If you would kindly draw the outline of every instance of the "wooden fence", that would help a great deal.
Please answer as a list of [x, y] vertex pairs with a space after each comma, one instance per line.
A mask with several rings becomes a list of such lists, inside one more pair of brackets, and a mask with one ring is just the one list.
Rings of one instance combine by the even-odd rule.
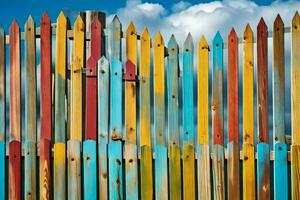
[[[49, 15], [43, 14], [39, 28], [35, 27], [35, 23], [30, 16], [22, 33], [17, 22], [12, 21], [8, 36], [0, 27], [0, 199], [131, 199], [262, 199], [300, 199], [300, 17], [298, 13], [294, 15], [290, 27], [286, 28], [278, 14], [270, 31], [262, 18], [258, 24], [256, 38], [249, 24], [239, 38], [233, 28], [225, 40], [217, 32], [210, 46], [203, 35], [195, 48], [192, 36], [188, 35], [181, 49], [173, 36], [166, 45], [161, 33], [157, 33], [152, 40], [146, 27], [140, 35], [132, 22], [123, 34], [120, 20], [115, 16], [109, 26], [105, 28], [105, 14], [96, 12], [87, 12], [77, 17], [72, 29], [65, 15], [61, 12], [55, 24], [51, 24]], [[284, 33], [291, 37], [291, 141], [286, 139], [285, 122], [285, 68], [286, 70]], [[273, 88], [273, 138], [269, 138], [268, 87]], [[273, 40], [272, 72], [268, 72], [268, 38]], [[6, 130], [6, 94], [9, 94], [9, 128]], [[21, 84], [21, 60], [25, 62], [25, 85]], [[122, 61], [122, 38], [126, 39], [126, 61]], [[22, 105], [25, 105], [25, 128], [22, 134]], [[239, 63], [242, 59], [242, 82], [239, 82]], [[242, 114], [242, 130], [239, 129], [239, 112], [242, 108]], [[40, 74], [37, 75], [37, 56], [40, 60]], [[197, 85], [194, 85], [194, 69], [197, 69]], [[257, 116], [254, 116], [254, 102], [257, 102]], [[272, 85], [268, 86], [268, 75], [272, 76]], [[36, 51], [36, 41], [40, 42], [40, 51]], [[40, 94], [37, 88], [37, 78], [40, 79]], [[227, 111], [225, 107], [223, 95], [227, 97]], [[227, 91], [222, 85], [227, 78]], [[6, 69], [10, 70], [10, 77], [6, 78]], [[224, 125], [224, 115], [228, 117], [228, 123]], [[25, 99], [21, 96], [21, 90], [25, 90]], [[255, 118], [257, 118], [257, 135], [255, 131]], [[242, 48], [242, 58], [239, 57], [239, 48]], [[254, 67], [258, 73], [255, 80]], [[238, 86], [242, 84], [242, 95]], [[257, 95], [253, 92], [257, 84]], [[36, 135], [40, 126], [40, 137]], [[37, 112], [40, 107], [40, 121]], [[208, 76], [212, 67], [212, 77]], [[20, 47], [24, 39], [24, 48]], [[213, 59], [210, 67], [209, 58]], [[226, 135], [228, 143], [224, 144]], [[225, 59], [224, 48], [227, 52]]]

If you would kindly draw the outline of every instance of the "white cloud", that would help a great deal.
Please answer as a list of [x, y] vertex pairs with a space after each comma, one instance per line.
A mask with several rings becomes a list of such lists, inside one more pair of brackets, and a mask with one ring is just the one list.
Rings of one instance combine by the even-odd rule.
[[[257, 24], [260, 18], [263, 16], [270, 30], [272, 28], [272, 24], [277, 14], [279, 12], [286, 26], [289, 26], [292, 18], [296, 9], [300, 9], [300, 1], [293, 0], [285, 1], [276, 1], [269, 5], [258, 5], [254, 2], [249, 0], [235, 0], [213, 1], [209, 3], [200, 3], [192, 5], [184, 1], [180, 1], [169, 8], [164, 7], [158, 3], [143, 3], [138, 0], [129, 0], [125, 7], [119, 9], [115, 14], [117, 14], [122, 22], [124, 32], [130, 20], [134, 22], [139, 32], [146, 26], [148, 27], [153, 38], [157, 31], [161, 31], [166, 41], [167, 41], [172, 33], [174, 33], [179, 43], [182, 43], [189, 32], [191, 32], [196, 42], [203, 33], [210, 42], [219, 29], [224, 39], [226, 37], [232, 27], [236, 28], [237, 33], [241, 35], [247, 23], [250, 23], [254, 32], [255, 32]], [[108, 22], [110, 22], [114, 13], [108, 17]]]

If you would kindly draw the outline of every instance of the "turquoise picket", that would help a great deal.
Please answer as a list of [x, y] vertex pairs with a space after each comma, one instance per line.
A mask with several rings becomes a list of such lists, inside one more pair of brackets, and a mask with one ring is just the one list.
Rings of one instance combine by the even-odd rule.
[[109, 192], [111, 200], [118, 199], [123, 199], [123, 189], [122, 156], [122, 65], [120, 61], [116, 59], [113, 59], [110, 64], [110, 81], [111, 85], [110, 90], [110, 124], [109, 128], [110, 132], [110, 139], [108, 147], [109, 163]]
[[97, 199], [97, 172], [97, 150], [96, 146], [97, 142], [93, 140], [85, 140], [83, 143], [83, 173], [84, 183], [83, 185], [84, 199], [95, 200]]

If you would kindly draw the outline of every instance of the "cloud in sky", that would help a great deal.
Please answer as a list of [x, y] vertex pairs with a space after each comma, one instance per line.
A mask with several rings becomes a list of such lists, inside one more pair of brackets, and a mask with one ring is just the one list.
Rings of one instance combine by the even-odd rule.
[[234, 0], [214, 1], [207, 3], [200, 3], [192, 5], [185, 1], [180, 1], [167, 8], [158, 3], [152, 3], [142, 2], [139, 0], [129, 0], [126, 4], [126, 6], [117, 10], [118, 11], [108, 17], [108, 22], [110, 22], [114, 14], [118, 14], [123, 25], [124, 30], [130, 21], [134, 22], [139, 32], [146, 26], [149, 28], [153, 38], [157, 31], [161, 31], [167, 41], [172, 33], [174, 33], [179, 43], [182, 43], [189, 31], [197, 42], [202, 34], [204, 34], [210, 42], [218, 29], [220, 31], [223, 37], [226, 37], [232, 27], [236, 28], [237, 33], [241, 35], [246, 24], [249, 22], [254, 32], [255, 32], [257, 24], [260, 18], [263, 16], [270, 30], [273, 22], [279, 12], [286, 26], [289, 26], [293, 15], [297, 8], [300, 8], [300, 1], [293, 0], [285, 1], [275, 1], [269, 5], [257, 5], [255, 2], [247, 0]]

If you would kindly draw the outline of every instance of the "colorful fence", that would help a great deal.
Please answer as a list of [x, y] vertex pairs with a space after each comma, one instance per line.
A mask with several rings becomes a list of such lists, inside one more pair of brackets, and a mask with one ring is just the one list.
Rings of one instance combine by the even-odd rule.
[[[0, 27], [0, 199], [117, 199], [274, 199], [300, 199], [300, 92], [300, 53], [300, 17], [297, 12], [292, 20], [290, 28], [285, 28], [279, 14], [275, 20], [271, 32], [262, 18], [258, 24], [256, 38], [248, 24], [240, 39], [233, 28], [225, 42], [218, 31], [210, 46], [203, 35], [196, 47], [190, 33], [180, 49], [173, 34], [167, 45], [159, 32], [152, 40], [146, 28], [140, 36], [132, 22], [123, 34], [120, 20], [115, 16], [109, 26], [105, 29], [105, 14], [89, 11], [78, 16], [72, 30], [64, 14], [60, 13], [55, 24], [51, 24], [49, 16], [45, 13], [41, 19], [40, 27], [36, 28], [31, 16], [25, 24], [25, 32], [21, 33], [17, 21], [12, 22], [8, 36]], [[284, 42], [286, 32], [291, 38], [291, 87], [292, 143], [287, 138], [285, 128], [285, 71], [286, 67]], [[273, 88], [273, 138], [269, 138], [268, 87]], [[272, 72], [268, 72], [268, 38], [273, 40]], [[9, 94], [9, 129], [6, 129], [6, 94]], [[122, 61], [121, 39], [126, 39], [126, 61]], [[21, 59], [25, 64], [25, 85], [21, 84]], [[25, 130], [22, 132], [22, 105], [25, 105]], [[242, 82], [239, 82], [239, 60], [242, 60]], [[239, 130], [239, 112], [242, 108], [242, 119], [243, 129]], [[6, 69], [10, 70], [8, 92], [6, 85]], [[37, 57], [40, 57], [40, 73], [37, 77]], [[257, 102], [257, 116], [254, 116], [254, 101]], [[40, 51], [36, 51], [36, 41], [40, 41]], [[272, 74], [272, 85], [268, 86], [268, 77]], [[195, 67], [197, 72], [197, 86], [194, 81]], [[37, 78], [40, 79], [40, 94], [37, 88]], [[40, 121], [40, 136], [37, 136], [38, 121]], [[209, 54], [212, 54], [212, 66], [209, 66]], [[255, 131], [255, 118], [257, 118], [257, 135]], [[242, 48], [242, 58], [239, 57], [239, 48]], [[21, 50], [25, 50], [25, 56], [21, 58]], [[21, 89], [25, 91], [25, 100], [21, 94]], [[223, 84], [227, 78], [227, 91]], [[257, 100], [255, 101], [255, 84], [257, 91]], [[227, 95], [227, 111], [224, 100]], [[36, 109], [40, 108], [40, 120]], [[254, 67], [258, 73], [255, 80]], [[23, 39], [25, 48], [20, 48]], [[225, 114], [228, 123], [224, 124]], [[228, 143], [223, 143], [226, 136]], [[212, 78], [209, 72], [212, 67]]]

